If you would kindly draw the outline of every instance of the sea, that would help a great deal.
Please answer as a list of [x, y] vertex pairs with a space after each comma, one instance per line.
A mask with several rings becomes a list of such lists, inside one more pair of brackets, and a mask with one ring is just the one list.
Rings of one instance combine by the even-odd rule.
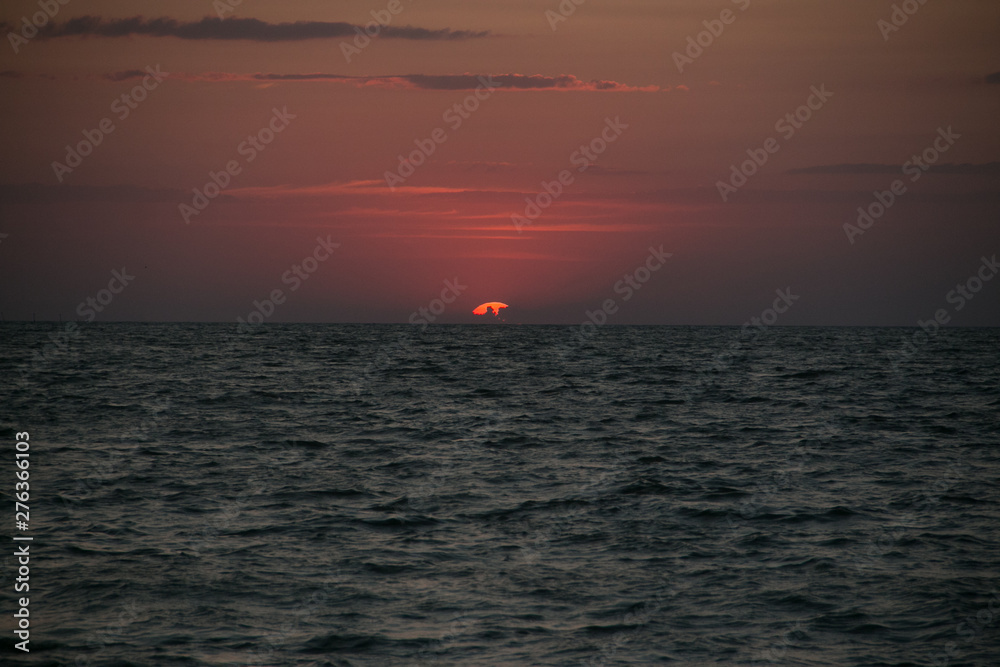
[[[140, 666], [623, 665], [999, 665], [1000, 651], [1000, 329], [652, 327], [460, 326], [267, 324], [243, 332], [228, 324], [8, 323], [0, 324], [0, 494], [3, 510], [0, 663], [7, 665]], [[30, 522], [15, 524], [15, 445], [27, 432]], [[29, 653], [18, 648], [21, 598], [28, 598]], [[15, 593], [22, 546], [30, 548], [28, 591]]]

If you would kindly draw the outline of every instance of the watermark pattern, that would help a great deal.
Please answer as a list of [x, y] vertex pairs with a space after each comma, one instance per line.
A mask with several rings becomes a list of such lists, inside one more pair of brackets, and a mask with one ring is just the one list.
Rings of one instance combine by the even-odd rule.
[[[813, 448], [804, 444], [802, 440], [785, 456], [784, 460], [762, 479], [757, 481], [748, 497], [737, 505], [736, 513], [730, 513], [724, 520], [728, 528], [734, 531], [747, 526], [747, 522], [759, 515], [764, 506], [792, 484], [793, 474], [801, 474], [806, 460], [816, 452]], [[840, 434], [840, 430], [832, 424], [827, 423], [817, 427], [816, 439], [831, 439]]]
[[[907, 193], [907, 187], [903, 180], [897, 178], [886, 191], [874, 191], [875, 201], [865, 207], [858, 207], [857, 224], [845, 223], [843, 228], [851, 245], [855, 244], [855, 237], [862, 235], [894, 205], [898, 198]], [[947, 129], [938, 127], [938, 135], [931, 146], [927, 147], [920, 155], [914, 155], [902, 167], [902, 173], [908, 176], [911, 183], [918, 181], [940, 158], [942, 154], [948, 151], [961, 136], [953, 131], [951, 125]]]
[[857, 571], [876, 566], [881, 558], [890, 552], [901, 539], [907, 534], [907, 530], [916, 525], [919, 517], [926, 512], [933, 510], [944, 494], [965, 478], [968, 471], [959, 464], [957, 453], [958, 446], [952, 444], [951, 448], [957, 452], [955, 456], [949, 455], [946, 469], [934, 482], [923, 489], [919, 501], [908, 511], [897, 516], [894, 521], [879, 528], [874, 535], [869, 537], [862, 553], [855, 555], [850, 562]]
[[243, 0], [213, 0], [213, 8], [215, 9], [217, 16], [221, 19], [225, 18], [226, 14], [233, 13], [235, 12], [235, 8], [242, 4]]
[[[30, 444], [30, 432], [24, 431], [16, 433], [14, 460], [14, 491], [12, 495], [15, 500], [14, 523], [18, 530], [28, 532], [30, 523]], [[16, 577], [13, 589], [15, 593], [30, 593], [30, 544], [19, 544], [33, 541], [34, 537], [25, 533], [11, 537], [17, 547], [13, 553], [17, 560]], [[20, 642], [15, 643], [15, 648], [30, 654], [30, 597], [25, 596], [17, 599], [15, 607], [18, 611], [13, 614], [16, 626], [13, 632]]]
[[353, 57], [358, 55], [371, 44], [372, 39], [378, 37], [380, 33], [392, 23], [394, 17], [400, 14], [406, 8], [401, 0], [389, 0], [385, 8], [380, 10], [371, 10], [370, 14], [374, 20], [367, 23], [363, 29], [359, 26], [354, 26], [355, 36], [351, 42], [341, 40], [340, 47], [347, 63], [351, 63]]
[[281, 615], [285, 620], [263, 639], [260, 645], [248, 650], [246, 660], [240, 662], [247, 667], [278, 664], [276, 654], [295, 634], [300, 627], [317, 616], [319, 612], [329, 607], [326, 603], [333, 592], [333, 588], [339, 583], [339, 578], [343, 573], [338, 569], [330, 575], [331, 579], [325, 583], [321, 589], [315, 592], [293, 610]]
[[979, 609], [974, 616], [970, 615], [957, 624], [955, 628], [956, 634], [963, 638], [961, 642], [951, 641], [945, 644], [941, 653], [934, 656], [932, 664], [936, 667], [948, 667], [952, 664], [951, 660], [958, 660], [962, 658], [961, 646], [970, 644], [976, 640], [989, 628], [993, 625], [1000, 613], [1000, 593], [995, 587], [990, 591], [991, 597], [985, 607]]
[[[57, 181], [62, 183], [65, 175], [69, 174], [82, 164], [84, 158], [92, 154], [96, 147], [102, 144], [106, 136], [115, 131], [116, 127], [112, 119], [104, 116], [94, 129], [82, 131], [83, 139], [74, 145], [66, 145], [65, 164], [54, 160], [51, 165]], [[169, 73], [160, 71], [160, 64], [149, 66], [144, 69], [149, 73], [142, 77], [142, 82], [118, 97], [110, 104], [110, 111], [115, 113], [119, 121], [124, 121], [139, 104], [147, 99], [149, 93], [155, 90]]]
[[[76, 321], [66, 321], [57, 331], [47, 334], [50, 342], [33, 351], [31, 360], [20, 369], [19, 373], [22, 384], [29, 382], [31, 376], [43, 370], [45, 366], [66, 354], [71, 348], [71, 344], [79, 338], [83, 329]], [[119, 270], [113, 270], [107, 288], [98, 290], [94, 295], [86, 297], [78, 304], [75, 312], [81, 317], [85, 318], [85, 323], [94, 322], [98, 313], [102, 313], [114, 300], [136, 277], [128, 273], [126, 266]]]
[[238, 484], [240, 491], [234, 498], [220, 502], [217, 509], [212, 515], [201, 521], [199, 526], [185, 541], [180, 547], [182, 551], [196, 557], [204, 557], [207, 549], [218, 540], [223, 533], [242, 515], [245, 508], [257, 506], [251, 500], [267, 493], [275, 486], [274, 480], [284, 467], [293, 463], [302, 456], [302, 452], [295, 452], [290, 455], [286, 452], [279, 452], [284, 460], [277, 457], [259, 471], [254, 472], [247, 476], [243, 482]]
[[[724, 203], [742, 187], [769, 161], [770, 157], [781, 149], [781, 142], [774, 137], [770, 137], [763, 142], [762, 148], [747, 149], [746, 154], [750, 157], [738, 165], [732, 164], [729, 178], [725, 181], [721, 180], [717, 181], [716, 186], [721, 198]], [[824, 84], [817, 87], [812, 85], [811, 92], [805, 103], [777, 120], [774, 126], [776, 132], [780, 133], [785, 141], [791, 140], [800, 129], [813, 117], [814, 113], [822, 109], [833, 95]]]
[[637, 606], [622, 617], [621, 626], [636, 626], [629, 630], [621, 630], [614, 633], [603, 645], [596, 656], [582, 663], [588, 667], [605, 667], [618, 653], [623, 646], [634, 639], [651, 620], [658, 613], [664, 608], [667, 601], [674, 598], [676, 594], [667, 580], [661, 578], [660, 583], [661, 587], [652, 598]]
[[783, 290], [779, 288], [774, 291], [777, 296], [770, 308], [764, 309], [759, 316], [755, 316], [744, 322], [737, 337], [730, 345], [728, 351], [717, 353], [712, 361], [698, 372], [698, 379], [689, 384], [685, 399], [689, 403], [698, 396], [704, 394], [715, 381], [717, 374], [729, 369], [748, 353], [749, 347], [743, 340], [750, 337], [749, 344], [755, 343], [759, 337], [778, 321], [779, 316], [787, 312], [801, 296], [794, 294], [789, 286]]
[[883, 37], [884, 41], [888, 42], [892, 33], [897, 32], [926, 4], [927, 0], [905, 0], [900, 4], [893, 4], [891, 13], [888, 19], [880, 19], [875, 23]]
[[412, 313], [408, 319], [410, 324], [419, 326], [422, 331], [444, 313], [448, 305], [452, 304], [469, 286], [462, 285], [457, 277], [445, 281], [439, 297], [432, 300], [426, 306], [422, 306]]
[[64, 508], [73, 503], [77, 503], [88, 499], [103, 485], [122, 473], [124, 468], [135, 462], [134, 454], [141, 442], [153, 440], [154, 436], [166, 430], [164, 421], [172, 406], [170, 399], [164, 399], [150, 407], [151, 416], [147, 417], [137, 425], [120, 433], [119, 437], [123, 448], [113, 451], [108, 457], [101, 460], [93, 470], [88, 470], [87, 477], [78, 477], [76, 484], [72, 491], [62, 497], [62, 504]]
[[[523, 228], [530, 225], [550, 206], [561, 196], [565, 189], [575, 181], [575, 177], [571, 171], [563, 169], [552, 182], [541, 182], [542, 190], [533, 197], [525, 197], [526, 206], [522, 214], [512, 214], [511, 219], [518, 234], [522, 233]], [[568, 157], [571, 165], [575, 165], [577, 173], [583, 173], [596, 163], [597, 158], [605, 152], [610, 144], [615, 142], [629, 126], [621, 122], [617, 115], [614, 120], [606, 118], [604, 127], [599, 135], [586, 144], [582, 145]]]
[[[940, 329], [951, 321], [952, 316], [947, 308], [938, 308], [928, 320], [917, 319], [918, 331], [909, 336], [901, 339], [901, 345], [898, 351], [885, 353], [889, 359], [894, 373], [900, 373], [902, 364], [911, 359], [938, 333]], [[981, 256], [981, 263], [977, 270], [963, 282], [956, 284], [955, 288], [949, 291], [945, 297], [946, 303], [954, 305], [954, 312], [960, 312], [982, 290], [985, 285], [1000, 273], [1000, 265], [997, 261], [995, 253], [989, 258]]]
[[796, 635], [800, 635], [805, 632], [803, 622], [797, 621], [783, 633], [781, 635], [778, 641], [773, 642], [768, 648], [756, 652], [753, 658], [745, 664], [749, 666], [756, 665], [773, 665], [780, 664], [784, 659], [789, 647], [793, 645]]
[[126, 266], [119, 270], [112, 270], [112, 277], [109, 281], [107, 288], [99, 290], [95, 296], [89, 297], [79, 304], [76, 310], [77, 314], [88, 323], [93, 322], [99, 313], [103, 312], [104, 308], [110, 305], [117, 294], [121, 294], [131, 281], [135, 280], [135, 276], [128, 273]]
[[122, 604], [118, 611], [116, 618], [108, 623], [102, 630], [93, 634], [88, 641], [88, 648], [93, 652], [77, 655], [74, 664], [78, 667], [86, 667], [101, 659], [105, 651], [111, 646], [120, 645], [128, 634], [129, 627], [140, 619], [147, 603], [144, 598], [131, 598]]
[[440, 453], [443, 461], [431, 471], [414, 481], [407, 480], [403, 492], [407, 499], [407, 506], [414, 509], [426, 509], [431, 505], [433, 497], [449, 487], [449, 482], [459, 479], [462, 474], [467, 472], [462, 465], [465, 456], [470, 455], [480, 458], [496, 459], [505, 456], [506, 452], [489, 447], [491, 439], [498, 439], [515, 422], [517, 414], [510, 408], [500, 405], [486, 412], [475, 415], [472, 425], [467, 428], [463, 437], [454, 438], [454, 450]]
[[[449, 136], [444, 128], [438, 127], [433, 130], [427, 138], [414, 140], [415, 149], [406, 156], [398, 154], [399, 163], [395, 171], [384, 171], [384, 178], [391, 192], [405, 183], [427, 159], [435, 153], [438, 146], [446, 142]], [[442, 115], [442, 119], [453, 131], [457, 131], [472, 114], [480, 108], [481, 103], [489, 99], [501, 85], [493, 80], [492, 75], [478, 77], [479, 84], [472, 94], [447, 109]]]
[[414, 657], [419, 666], [430, 660], [456, 642], [459, 637], [466, 633], [473, 624], [471, 619], [462, 614], [455, 614], [450, 621], [447, 629], [438, 639], [429, 641], [427, 645], [420, 649]]
[[[679, 73], [683, 73], [685, 66], [692, 64], [722, 35], [727, 25], [732, 25], [736, 20], [738, 16], [733, 10], [727, 8], [721, 11], [718, 19], [707, 19], [703, 21], [704, 30], [694, 35], [689, 35], [686, 40], [687, 44], [684, 53], [675, 50], [672, 57]], [[752, 0], [731, 0], [742, 12], [749, 8]]]
[[[408, 332], [388, 345], [379, 347], [371, 360], [365, 367], [360, 377], [351, 382], [350, 389], [357, 396], [367, 392], [374, 381], [387, 369], [395, 364], [400, 357], [412, 348], [412, 335]], [[408, 319], [410, 324], [419, 327], [419, 331], [424, 331], [428, 325], [434, 323], [463, 292], [468, 289], [468, 285], [462, 285], [457, 278], [446, 280], [439, 296], [411, 313]]]
[[37, 35], [58, 13], [61, 7], [67, 5], [71, 0], [39, 0], [37, 4], [41, 11], [35, 12], [31, 17], [23, 16], [21, 22], [21, 28], [19, 32], [9, 31], [7, 37], [15, 54], [19, 53], [21, 48]]
[[597, 328], [608, 323], [610, 317], [618, 312], [621, 304], [628, 302], [651, 279], [653, 274], [660, 270], [673, 255], [664, 251], [662, 243], [658, 248], [652, 246], [648, 248], [649, 253], [643, 262], [616, 282], [613, 287], [614, 293], [621, 296], [621, 302], [614, 298], [607, 298], [593, 311], [585, 311], [586, 320], [571, 328], [572, 337], [558, 349], [557, 353], [564, 358], [571, 354], [576, 347], [585, 343], [595, 334]]
[[[318, 270], [321, 264], [329, 259], [340, 244], [331, 242], [331, 236], [327, 235], [325, 239], [321, 236], [316, 239], [317, 243], [312, 252], [300, 262], [294, 264], [281, 274], [281, 283], [289, 286], [289, 292], [295, 292]], [[263, 301], [256, 300], [252, 302], [253, 308], [245, 319], [241, 316], [237, 318], [237, 334], [250, 333], [254, 327], [261, 325], [269, 318], [274, 315], [278, 307], [286, 302], [287, 296], [283, 290], [278, 288], [271, 289]]]
[[[185, 223], [190, 224], [191, 218], [197, 216], [207, 208], [212, 201], [228, 188], [234, 177], [242, 173], [243, 167], [237, 159], [230, 159], [219, 172], [210, 171], [208, 180], [202, 188], [193, 188], [194, 195], [190, 204], [179, 203], [179, 211]], [[272, 143], [277, 135], [285, 130], [297, 116], [289, 113], [286, 106], [281, 109], [273, 108], [271, 118], [265, 126], [242, 142], [236, 148], [237, 153], [245, 158], [245, 163], [249, 164]]]
[[556, 11], [550, 9], [545, 11], [544, 15], [552, 31], [556, 31], [560, 23], [567, 21], [576, 11], [578, 7], [582, 6], [587, 0], [561, 0]]

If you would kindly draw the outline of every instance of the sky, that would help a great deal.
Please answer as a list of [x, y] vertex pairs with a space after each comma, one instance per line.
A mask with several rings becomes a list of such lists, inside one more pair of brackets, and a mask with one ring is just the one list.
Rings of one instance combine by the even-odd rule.
[[6, 44], [0, 46], [0, 313], [9, 320], [465, 323], [498, 318], [471, 314], [483, 302], [502, 302], [507, 323], [737, 325], [765, 315], [779, 325], [916, 325], [934, 318], [949, 326], [1000, 326], [1000, 283], [994, 257], [1000, 253], [1000, 4], [992, 0], [829, 0], [535, 0], [153, 1], [15, 0], [0, 8]]

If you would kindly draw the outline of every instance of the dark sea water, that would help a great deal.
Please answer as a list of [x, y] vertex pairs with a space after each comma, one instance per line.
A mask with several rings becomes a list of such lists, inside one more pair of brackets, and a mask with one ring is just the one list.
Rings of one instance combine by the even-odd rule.
[[[4, 535], [0, 663], [43, 665], [998, 665], [1000, 653], [1000, 329], [944, 329], [927, 340], [912, 329], [773, 328], [751, 338], [736, 328], [604, 327], [580, 338], [565, 327], [270, 325], [237, 337], [230, 325], [83, 324], [72, 334], [55, 324], [0, 324], [0, 422]], [[13, 649], [14, 561], [13, 456], [16, 431], [31, 432], [31, 654]]]

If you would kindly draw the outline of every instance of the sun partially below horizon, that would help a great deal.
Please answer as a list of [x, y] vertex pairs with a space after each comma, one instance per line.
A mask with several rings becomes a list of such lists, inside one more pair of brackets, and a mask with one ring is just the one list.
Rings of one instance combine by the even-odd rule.
[[488, 302], [480, 305], [473, 310], [473, 315], [487, 315], [488, 310], [492, 310], [494, 316], [499, 316], [500, 309], [509, 308], [508, 304], [500, 302]]

